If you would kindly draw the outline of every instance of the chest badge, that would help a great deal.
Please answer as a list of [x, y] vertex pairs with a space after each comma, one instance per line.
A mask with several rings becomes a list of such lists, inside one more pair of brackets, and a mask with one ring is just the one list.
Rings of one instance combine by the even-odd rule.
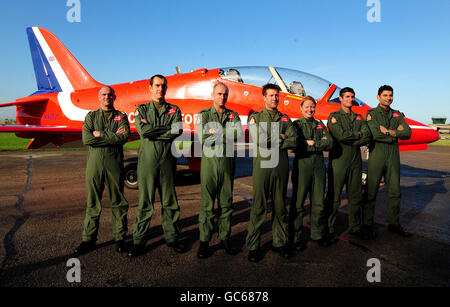
[[122, 115], [119, 115], [115, 116], [113, 120], [116, 121], [120, 121], [121, 120], [123, 116]]
[[320, 130], [324, 128], [322, 124], [320, 123], [318, 124], [317, 125], [315, 129], [317, 130]]
[[168, 114], [170, 115], [175, 113], [176, 112], [176, 108], [175, 107], [171, 107], [173, 108], [169, 109]]
[[280, 120], [282, 121], [280, 122], [289, 122], [289, 120], [287, 116], [282, 116]]
[[397, 118], [401, 116], [396, 112], [393, 113], [393, 118]]
[[232, 113], [228, 115], [228, 119], [232, 120], [232, 119], [236, 118], [235, 117], [234, 113]]
[[361, 116], [358, 115], [356, 118], [356, 120], [361, 121], [362, 120]]

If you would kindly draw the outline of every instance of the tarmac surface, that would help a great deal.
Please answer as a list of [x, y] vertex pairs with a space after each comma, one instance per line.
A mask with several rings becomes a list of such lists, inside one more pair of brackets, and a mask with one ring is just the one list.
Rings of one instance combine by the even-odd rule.
[[[166, 287], [259, 287], [352, 286], [429, 286], [448, 287], [450, 283], [450, 231], [449, 227], [450, 199], [450, 147], [429, 146], [427, 151], [401, 152], [401, 181], [402, 193], [401, 224], [414, 235], [407, 239], [386, 231], [386, 188], [381, 188], [378, 196], [375, 221], [378, 236], [375, 240], [365, 241], [347, 234], [347, 200], [344, 192], [336, 226], [340, 241], [329, 248], [323, 248], [310, 241], [306, 250], [299, 252], [291, 259], [284, 259], [271, 250], [272, 238], [269, 213], [263, 227], [262, 244], [264, 257], [259, 263], [250, 263], [247, 259], [248, 251], [245, 245], [252, 195], [251, 158], [238, 159], [234, 193], [234, 210], [232, 222], [232, 241], [241, 251], [235, 256], [228, 255], [218, 246], [219, 242], [215, 235], [211, 243], [214, 253], [209, 259], [197, 259], [196, 254], [199, 245], [198, 217], [200, 204], [200, 184], [198, 176], [186, 171], [186, 166], [179, 165], [176, 189], [181, 210], [180, 224], [182, 241], [187, 247], [187, 252], [179, 255], [166, 246], [161, 226], [161, 212], [158, 194], [145, 255], [132, 259], [116, 252], [112, 234], [109, 200], [105, 190], [97, 247], [93, 252], [78, 257], [81, 264], [81, 282], [69, 282], [66, 277], [71, 267], [67, 265], [73, 250], [80, 243], [85, 211], [85, 170], [87, 151], [42, 151], [0, 152], [0, 176], [3, 180], [0, 189], [0, 287], [16, 286], [101, 287], [161, 286]], [[132, 229], [137, 210], [138, 190], [124, 189], [130, 205], [128, 220], [128, 242], [132, 242]], [[366, 278], [371, 267], [367, 261], [376, 257], [380, 262], [381, 281], [372, 283]], [[309, 215], [304, 220], [304, 239], [309, 237]], [[127, 158], [136, 155], [135, 151], [126, 151]], [[292, 194], [290, 185], [288, 195]]]

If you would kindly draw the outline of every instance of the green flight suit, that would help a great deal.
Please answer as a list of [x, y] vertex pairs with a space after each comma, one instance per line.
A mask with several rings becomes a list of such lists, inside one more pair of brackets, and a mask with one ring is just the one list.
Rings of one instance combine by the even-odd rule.
[[[323, 151], [329, 151], [333, 143], [332, 138], [322, 121], [318, 120], [307, 120], [304, 116], [300, 119], [295, 121], [294, 125], [297, 130], [298, 139], [296, 148], [292, 174], [293, 194], [291, 202], [289, 218], [291, 239], [293, 243], [299, 242], [301, 237], [304, 213], [304, 203], [308, 193], [310, 193], [311, 206], [311, 240], [318, 240], [322, 238], [326, 235], [326, 222], [324, 210], [325, 191], [326, 181], [326, 168], [323, 155]], [[306, 140], [314, 140], [314, 146], [307, 145]]]
[[[241, 122], [238, 113], [228, 109], [223, 112], [221, 120], [219, 115], [214, 106], [204, 110], [199, 113], [197, 125], [198, 136], [203, 146], [201, 165], [201, 203], [199, 217], [200, 242], [210, 242], [214, 226], [214, 204], [217, 197], [218, 201], [219, 213], [218, 224], [218, 236], [220, 240], [225, 240], [229, 238], [231, 233], [231, 218], [233, 210], [233, 187], [235, 171], [234, 142], [241, 136], [242, 132]], [[213, 135], [208, 132], [213, 128], [217, 132]]]
[[[401, 198], [400, 177], [400, 159], [398, 139], [405, 140], [411, 138], [411, 129], [406, 122], [402, 113], [396, 110], [391, 109], [384, 111], [379, 105], [377, 107], [368, 111], [367, 116], [367, 122], [373, 136], [373, 140], [370, 144], [369, 148], [368, 173], [368, 201], [363, 210], [363, 221], [364, 225], [371, 226], [373, 225], [376, 198], [380, 182], [382, 176], [384, 176], [387, 190], [387, 215], [388, 223], [395, 225], [399, 224], [400, 203]], [[381, 133], [380, 125], [384, 126], [386, 129], [395, 131], [395, 137], [385, 135]], [[399, 124], [403, 126], [404, 130], [397, 130]]]
[[[175, 138], [182, 134], [182, 119], [180, 109], [176, 106], [168, 103], [164, 101], [159, 110], [155, 106], [155, 102], [154, 101], [140, 105], [136, 108], [135, 115], [136, 128], [140, 136], [140, 144], [137, 169], [138, 175], [139, 198], [138, 209], [134, 225], [133, 240], [135, 245], [144, 244], [147, 238], [154, 209], [155, 192], [158, 188], [161, 204], [162, 226], [167, 244], [172, 243], [177, 239], [179, 233], [178, 222], [180, 214], [180, 208], [178, 204], [175, 187], [176, 158], [172, 155], [171, 148], [173, 142]], [[146, 119], [147, 123], [143, 123], [142, 119]]]
[[[288, 149], [294, 149], [296, 146], [297, 135], [294, 127], [289, 117], [277, 111], [273, 118], [265, 107], [263, 110], [252, 114], [249, 118], [249, 127], [253, 142], [254, 150], [256, 150], [253, 160], [253, 198], [247, 237], [246, 244], [249, 250], [257, 250], [260, 246], [261, 228], [265, 220], [267, 212], [267, 204], [270, 194], [273, 206], [272, 219], [272, 224], [273, 246], [277, 248], [285, 245], [288, 241], [288, 224], [286, 208], [286, 197], [289, 174], [289, 170]], [[288, 137], [283, 140], [279, 134], [284, 134]]]
[[[83, 241], [95, 241], [97, 238], [100, 216], [102, 210], [101, 201], [105, 185], [107, 186], [111, 203], [112, 221], [113, 233], [116, 241], [124, 240], [127, 232], [127, 219], [128, 203], [124, 196], [123, 159], [123, 144], [126, 143], [129, 136], [130, 130], [126, 113], [115, 110], [111, 111], [109, 117], [105, 117], [102, 108], [87, 114], [84, 121], [82, 135], [83, 144], [89, 146], [89, 150], [86, 171], [87, 203], [87, 207], [82, 238]], [[122, 134], [115, 133], [119, 127], [124, 127], [126, 131]], [[94, 137], [93, 131], [100, 131], [100, 137]]]
[[[328, 230], [330, 234], [334, 233], [334, 227], [338, 210], [340, 205], [340, 201], [341, 193], [345, 183], [348, 199], [349, 215], [349, 228], [352, 233], [360, 230], [362, 225], [361, 217], [362, 187], [362, 161], [360, 147], [368, 144], [371, 139], [371, 134], [366, 122], [361, 115], [357, 114], [352, 111], [348, 114], [341, 108], [336, 112], [331, 113], [328, 119], [328, 127], [331, 134], [334, 139], [333, 146], [329, 154], [328, 181], [328, 192], [326, 201], [328, 221]], [[362, 136], [357, 133], [361, 132]]]

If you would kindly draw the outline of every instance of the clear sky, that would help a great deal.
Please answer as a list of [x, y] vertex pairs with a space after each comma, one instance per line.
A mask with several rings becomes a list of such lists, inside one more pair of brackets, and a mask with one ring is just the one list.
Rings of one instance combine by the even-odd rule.
[[[450, 0], [379, 0], [381, 21], [370, 23], [366, 16], [373, 6], [367, 6], [368, 0], [310, 0], [272, 1], [230, 0], [224, 1], [188, 0], [81, 0], [81, 22], [69, 23], [66, 17], [68, 11], [67, 0], [16, 0], [2, 2], [0, 10], [0, 103], [10, 102], [36, 92], [36, 83], [25, 29], [29, 26], [41, 26], [53, 32], [97, 81], [112, 84], [145, 79], [156, 73], [173, 75], [178, 64], [184, 72], [202, 68], [213, 68], [231, 66], [277, 66], [309, 72], [335, 83], [340, 87], [349, 86], [355, 89], [357, 97], [371, 106], [377, 106], [376, 93], [380, 85], [389, 84], [394, 87], [394, 108], [403, 111], [406, 116], [428, 124], [432, 117], [447, 117], [450, 123]], [[15, 118], [15, 108], [2, 108], [0, 118]]]

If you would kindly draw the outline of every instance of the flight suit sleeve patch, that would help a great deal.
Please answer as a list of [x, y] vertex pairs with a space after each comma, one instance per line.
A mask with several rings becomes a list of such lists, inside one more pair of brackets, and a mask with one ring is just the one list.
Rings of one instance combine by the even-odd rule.
[[175, 113], [176, 112], [176, 108], [175, 107], [171, 107], [173, 108], [169, 109], [168, 114], [170, 115]]
[[334, 124], [338, 123], [337, 122], [337, 119], [333, 116], [331, 119], [331, 123]]

